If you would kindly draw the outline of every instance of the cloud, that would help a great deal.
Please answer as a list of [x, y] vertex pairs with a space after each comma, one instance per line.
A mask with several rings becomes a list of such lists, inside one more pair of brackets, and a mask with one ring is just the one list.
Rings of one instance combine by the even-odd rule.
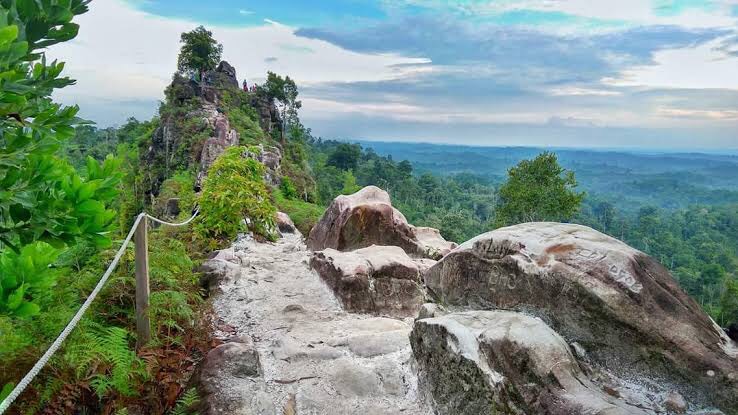
[[[104, 115], [94, 109], [109, 102], [145, 103], [136, 113], [141, 114], [148, 110], [151, 116], [155, 107], [151, 103], [163, 98], [163, 92], [176, 68], [180, 34], [197, 26], [198, 22], [160, 17], [134, 9], [122, 0], [94, 1], [88, 13], [77, 18], [82, 30], [75, 40], [53, 48], [47, 53], [51, 56], [67, 62], [65, 73], [78, 80], [78, 84], [60, 91], [56, 96], [64, 102], [81, 105], [83, 115], [94, 113], [96, 121], [104, 125], [122, 122], [128, 117], [132, 103]], [[241, 77], [258, 80], [263, 79], [269, 70], [290, 75], [302, 85], [330, 82], [377, 81], [395, 79], [417, 70], [403, 66], [427, 63], [426, 59], [410, 58], [390, 53], [380, 55], [349, 51], [323, 41], [295, 36], [293, 28], [276, 23], [250, 27], [210, 27], [216, 37], [224, 46], [224, 58], [236, 67]]]
[[639, 86], [700, 89], [713, 88], [738, 90], [738, 83], [735, 78], [738, 73], [738, 57], [727, 52], [721, 47], [727, 39], [720, 38], [697, 46], [655, 51], [653, 58], [653, 64], [633, 67], [625, 70], [616, 78], [606, 79], [607, 83], [614, 85]]
[[734, 121], [738, 120], [738, 110], [699, 110], [691, 109], [669, 108], [658, 108], [658, 114], [665, 117], [698, 119], [701, 120]]
[[[520, 0], [478, 1], [412, 0], [382, 1], [383, 14], [370, 5], [361, 21], [344, 16], [347, 6], [334, 13], [328, 4], [277, 6], [281, 2], [249, 1], [247, 14], [235, 13], [243, 4], [235, 0], [224, 0], [231, 15], [249, 26], [235, 26], [230, 20], [209, 27], [224, 45], [225, 57], [249, 83], [262, 82], [267, 70], [289, 75], [297, 80], [303, 102], [302, 119], [317, 134], [325, 137], [419, 140], [489, 144], [610, 146], [696, 146], [736, 147], [738, 95], [734, 80], [738, 32], [724, 26], [733, 0], [719, 1], [709, 7], [686, 7], [678, 0], [655, 3], [627, 0], [615, 7], [601, 0]], [[82, 30], [77, 40], [52, 49], [49, 56], [68, 61], [67, 72], [80, 82], [56, 95], [66, 103], [80, 103], [84, 115], [105, 125], [124, 121], [131, 114], [144, 119], [153, 114], [175, 69], [180, 33], [201, 24], [197, 11], [202, 5], [194, 0], [178, 1], [176, 13], [196, 18], [166, 17], [141, 11], [123, 0], [93, 1], [91, 12], [79, 18]], [[158, 5], [146, 9], [163, 13], [169, 10], [163, 1], [146, 1]], [[303, 29], [296, 29], [295, 22], [304, 15]], [[694, 23], [691, 16], [704, 16]]]
[[239, 12], [239, 14], [246, 16], [248, 16], [254, 14], [255, 12], [250, 10], [240, 9]]

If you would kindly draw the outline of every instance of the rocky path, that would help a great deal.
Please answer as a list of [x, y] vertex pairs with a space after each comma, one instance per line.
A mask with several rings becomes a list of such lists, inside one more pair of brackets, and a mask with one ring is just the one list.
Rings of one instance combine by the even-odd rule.
[[216, 260], [225, 271], [214, 296], [214, 307], [218, 323], [218, 335], [228, 342], [219, 353], [211, 353], [202, 375], [204, 388], [208, 394], [209, 413], [254, 414], [429, 414], [433, 412], [419, 398], [408, 336], [411, 328], [411, 321], [356, 314], [343, 311], [331, 292], [307, 265], [310, 256], [299, 235], [289, 234], [275, 243], [259, 243], [248, 239], [240, 240], [229, 250], [221, 251]]

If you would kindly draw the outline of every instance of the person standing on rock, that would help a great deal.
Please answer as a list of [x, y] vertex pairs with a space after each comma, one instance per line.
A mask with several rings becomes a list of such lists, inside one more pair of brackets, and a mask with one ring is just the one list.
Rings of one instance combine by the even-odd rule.
[[243, 82], [243, 91], [245, 92], [249, 92], [249, 89], [247, 79], [244, 79]]

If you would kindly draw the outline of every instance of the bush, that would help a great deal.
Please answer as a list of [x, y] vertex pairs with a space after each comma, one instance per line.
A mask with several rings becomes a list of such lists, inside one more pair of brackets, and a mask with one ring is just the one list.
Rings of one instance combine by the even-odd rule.
[[230, 147], [212, 165], [204, 182], [200, 205], [200, 215], [195, 226], [195, 234], [199, 239], [207, 241], [212, 249], [234, 239], [239, 232], [250, 231], [269, 240], [276, 240], [275, 221], [276, 210], [270, 201], [269, 196], [263, 177], [265, 170], [264, 166], [256, 160], [242, 156], [248, 150], [244, 147]]
[[290, 178], [285, 176], [281, 178], [280, 190], [283, 196], [287, 199], [296, 199], [298, 196], [297, 190], [295, 186]]

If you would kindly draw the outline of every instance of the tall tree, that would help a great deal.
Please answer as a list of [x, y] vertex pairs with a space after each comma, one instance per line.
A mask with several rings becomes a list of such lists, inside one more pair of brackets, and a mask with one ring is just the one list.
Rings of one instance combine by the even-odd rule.
[[205, 71], [214, 69], [220, 61], [223, 49], [222, 45], [217, 42], [212, 36], [212, 32], [207, 30], [204, 26], [200, 26], [189, 32], [182, 33], [180, 40], [182, 45], [178, 59], [178, 70], [183, 73], [189, 73], [198, 75]]
[[495, 222], [495, 226], [504, 226], [523, 222], [538, 221], [569, 221], [579, 209], [585, 194], [575, 192], [577, 183], [573, 172], [567, 170], [560, 166], [556, 154], [545, 151], [532, 160], [524, 160], [508, 171], [508, 179], [500, 188], [500, 201], [497, 209]]
[[49, 266], [62, 248], [83, 239], [104, 247], [110, 244], [109, 233], [114, 223], [115, 212], [106, 207], [116, 195], [119, 178], [116, 161], [109, 158], [102, 165], [90, 158], [87, 162], [85, 176], [79, 175], [70, 164], [60, 157], [60, 145], [75, 134], [74, 125], [80, 123], [77, 107], [65, 107], [53, 102], [51, 98], [53, 90], [74, 84], [73, 80], [60, 76], [65, 64], [58, 62], [47, 62], [43, 49], [76, 37], [79, 27], [72, 19], [88, 10], [88, 0], [49, 1], [1, 0], [0, 5], [0, 127], [0, 313], [23, 317], [38, 314], [39, 308], [33, 299], [54, 284], [55, 274]]
[[283, 78], [272, 72], [268, 72], [267, 80], [264, 86], [269, 97], [275, 100], [279, 108], [280, 115], [282, 119], [281, 139], [284, 141], [285, 133], [290, 126], [295, 126], [300, 124], [298, 115], [298, 111], [301, 107], [302, 103], [297, 98], [299, 94], [296, 84], [289, 76]]

